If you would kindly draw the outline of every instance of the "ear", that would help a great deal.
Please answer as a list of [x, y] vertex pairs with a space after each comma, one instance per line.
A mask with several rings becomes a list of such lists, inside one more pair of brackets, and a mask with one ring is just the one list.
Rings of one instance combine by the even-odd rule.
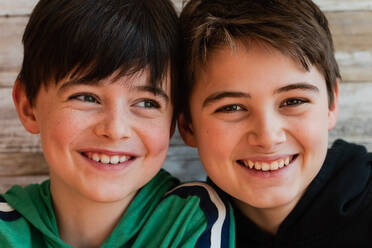
[[14, 103], [20, 120], [27, 131], [34, 134], [39, 133], [39, 128], [38, 123], [36, 120], [33, 107], [28, 100], [24, 84], [23, 84], [18, 80], [16, 80], [15, 84], [14, 84], [12, 96], [13, 96], [13, 101]]
[[328, 130], [330, 130], [334, 128], [336, 124], [337, 120], [339, 107], [338, 100], [338, 95], [339, 79], [337, 79], [336, 86], [335, 84], [333, 95], [334, 93], [334, 100], [332, 105], [329, 109], [328, 116]]
[[180, 114], [178, 118], [178, 127], [180, 134], [182, 138], [186, 144], [192, 147], [196, 147], [196, 143], [194, 135], [192, 128], [192, 124], [187, 121], [186, 120], [184, 114]]

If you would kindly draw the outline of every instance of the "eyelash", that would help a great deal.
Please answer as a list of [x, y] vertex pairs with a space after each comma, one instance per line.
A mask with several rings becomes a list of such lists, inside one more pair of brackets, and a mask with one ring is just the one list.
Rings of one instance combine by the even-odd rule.
[[[99, 104], [100, 103], [94, 95], [90, 94], [78, 93], [80, 94], [74, 95], [69, 97], [69, 100], [77, 100], [82, 102], [95, 103]], [[149, 99], [144, 99], [135, 104], [138, 106], [143, 108], [147, 108], [151, 109], [152, 108], [157, 109], [161, 108], [160, 104], [157, 102], [153, 100]], [[141, 104], [142, 102], [142, 106], [139, 106]]]
[[[157, 109], [161, 108], [161, 105], [157, 102], [153, 100], [149, 99], [144, 99], [140, 101], [135, 105], [143, 108], [152, 108]], [[139, 106], [139, 105], [143, 105], [144, 106]], [[150, 103], [150, 107], [149, 105]]]
[[287, 99], [280, 104], [280, 107], [293, 107], [301, 105], [305, 103], [308, 103], [309, 101], [305, 99], [297, 98], [289, 98], [291, 99]]
[[241, 106], [237, 104], [229, 104], [231, 105], [227, 105], [217, 109], [215, 112], [218, 113], [220, 112], [225, 113], [231, 113], [239, 111], [245, 111], [245, 109]]
[[85, 93], [80, 93], [69, 97], [69, 100], [77, 100], [82, 102], [95, 103], [99, 104], [100, 103], [97, 99], [97, 97], [91, 94]]
[[[243, 107], [237, 104], [229, 104], [231, 105], [226, 105], [217, 109], [215, 112], [218, 113], [232, 113], [240, 111], [245, 111], [247, 110]], [[308, 100], [299, 98], [291, 98], [283, 101], [280, 105], [281, 109], [283, 107], [295, 107], [309, 102]]]

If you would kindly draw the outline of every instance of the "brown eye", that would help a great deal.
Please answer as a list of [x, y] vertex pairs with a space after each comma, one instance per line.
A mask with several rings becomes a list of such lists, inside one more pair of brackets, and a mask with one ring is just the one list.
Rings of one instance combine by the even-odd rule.
[[303, 99], [295, 98], [291, 98], [293, 99], [288, 99], [283, 102], [280, 107], [284, 107], [289, 106], [289, 107], [293, 106], [297, 106], [308, 102], [307, 100]]
[[217, 112], [230, 113], [238, 111], [240, 111], [244, 110], [240, 105], [234, 104], [230, 104], [232, 105], [227, 105], [220, 108], [215, 111]]
[[136, 105], [143, 108], [153, 108], [157, 109], [161, 107], [159, 103], [153, 100], [149, 99], [144, 99], [146, 100], [143, 100], [137, 103]]
[[88, 94], [79, 94], [77, 95], [72, 96], [68, 99], [73, 99], [84, 102], [93, 103], [99, 103], [99, 102], [96, 98], [95, 96]]

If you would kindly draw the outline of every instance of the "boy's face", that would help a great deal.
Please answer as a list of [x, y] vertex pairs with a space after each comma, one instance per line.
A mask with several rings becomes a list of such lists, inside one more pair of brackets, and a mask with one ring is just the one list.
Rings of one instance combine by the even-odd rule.
[[208, 61], [207, 67], [201, 74], [192, 92], [190, 100], [190, 108], [192, 123], [186, 123], [184, 118], [180, 118], [180, 132], [187, 144], [197, 147], [203, 165], [208, 175], [218, 186], [238, 200], [238, 203], [245, 205], [249, 208], [264, 208], [293, 207], [320, 169], [326, 156], [328, 141], [328, 130], [335, 125], [337, 113], [337, 102], [331, 111], [328, 107], [328, 98], [325, 80], [315, 67], [311, 67], [309, 73], [291, 59], [275, 50], [256, 45], [248, 50], [240, 46], [235, 52], [228, 48], [214, 52]]
[[56, 86], [52, 84], [46, 89], [41, 87], [34, 105], [27, 114], [35, 120], [22, 121], [26, 128], [33, 133], [40, 133], [44, 155], [50, 167], [51, 189], [54, 194], [69, 193], [80, 195], [91, 200], [102, 202], [128, 200], [160, 170], [167, 153], [169, 143], [173, 108], [170, 99], [170, 87], [165, 83], [163, 89], [154, 89], [147, 82], [148, 72], [130, 78], [123, 77], [112, 83], [112, 77], [104, 80], [98, 84], [92, 85], [63, 81]]

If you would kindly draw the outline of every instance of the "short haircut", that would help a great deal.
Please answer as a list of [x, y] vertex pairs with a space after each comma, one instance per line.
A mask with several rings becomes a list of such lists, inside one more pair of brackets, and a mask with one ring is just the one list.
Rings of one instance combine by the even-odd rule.
[[190, 95], [199, 74], [207, 64], [209, 55], [214, 51], [226, 47], [235, 47], [235, 42], [240, 42], [249, 49], [252, 43], [261, 43], [275, 49], [297, 61], [304, 69], [309, 70], [309, 65], [315, 65], [324, 77], [326, 82], [330, 108], [333, 104], [335, 87], [337, 79], [341, 78], [338, 66], [334, 56], [334, 50], [332, 38], [325, 15], [311, 0], [190, 0], [183, 9], [180, 17], [183, 59], [182, 88], [180, 88], [179, 96], [182, 100], [181, 111], [185, 114], [186, 120], [190, 121], [189, 104]]
[[[171, 87], [173, 92], [178, 75], [179, 29], [178, 17], [173, 5], [170, 0], [40, 0], [34, 9], [31, 15], [23, 36], [24, 56], [22, 67], [18, 78], [25, 86], [28, 99], [32, 105], [42, 84], [46, 87], [52, 82], [56, 84], [65, 78], [69, 77], [89, 83], [104, 79], [116, 72], [119, 78], [123, 76], [131, 76], [138, 72], [149, 71], [149, 80], [151, 85], [155, 87], [161, 87], [163, 81], [167, 76], [170, 69]], [[174, 94], [170, 97], [174, 100]]]

